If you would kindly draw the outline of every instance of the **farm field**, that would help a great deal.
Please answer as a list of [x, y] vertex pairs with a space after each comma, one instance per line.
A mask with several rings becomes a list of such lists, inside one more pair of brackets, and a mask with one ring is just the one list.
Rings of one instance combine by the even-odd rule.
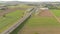
[[31, 17], [26, 23], [23, 27], [17, 34], [60, 34], [60, 23], [55, 19], [57, 18], [53, 18], [55, 17], [48, 11], [44, 11], [42, 12], [37, 15]]
[[19, 7], [26, 8], [31, 8], [35, 6], [33, 6], [23, 5]]
[[60, 17], [60, 10], [56, 9], [52, 9], [49, 11], [51, 11], [58, 17]]
[[53, 9], [51, 11], [56, 19], [57, 19], [57, 20], [60, 24], [60, 10], [56, 9], [57, 10]]
[[16, 10], [16, 11], [6, 14], [5, 17], [0, 17], [0, 33], [4, 31], [10, 27], [20, 19], [25, 11], [23, 10]]
[[28, 6], [26, 5], [22, 6], [24, 5], [20, 6], [18, 4], [17, 8], [16, 6], [7, 6], [8, 9], [2, 10], [0, 10], [0, 16], [5, 14], [10, 13], [17, 10], [24, 10], [24, 11], [28, 9], [34, 7], [32, 6]]
[[53, 1], [51, 2], [47, 1], [47, 2], [43, 0], [41, 3], [39, 0], [37, 2], [35, 1], [31, 1], [33, 0], [29, 1], [25, 0], [27, 1], [19, 1], [21, 0], [13, 1], [15, 0], [11, 1], [13, 0], [6, 1], [2, 0], [4, 1], [0, 1], [0, 34], [60, 34], [60, 2], [59, 1], [55, 2]]
[[8, 6], [8, 8], [19, 8], [22, 9], [20, 8], [26, 9], [34, 7], [34, 6], [22, 5], [18, 5], [14, 6]]

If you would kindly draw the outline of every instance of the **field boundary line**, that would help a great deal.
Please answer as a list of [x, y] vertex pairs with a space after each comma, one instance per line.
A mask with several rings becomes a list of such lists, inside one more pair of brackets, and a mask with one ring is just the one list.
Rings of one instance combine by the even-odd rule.
[[59, 17], [58, 19], [57, 16], [51, 11], [50, 11], [52, 14], [56, 19], [59, 23], [60, 23]]

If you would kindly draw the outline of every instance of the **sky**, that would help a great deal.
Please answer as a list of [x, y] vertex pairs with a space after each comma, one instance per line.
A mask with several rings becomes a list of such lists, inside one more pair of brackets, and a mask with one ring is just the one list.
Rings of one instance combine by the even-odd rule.
[[60, 2], [60, 0], [0, 0], [1, 1], [20, 1], [31, 2], [56, 2], [56, 1]]

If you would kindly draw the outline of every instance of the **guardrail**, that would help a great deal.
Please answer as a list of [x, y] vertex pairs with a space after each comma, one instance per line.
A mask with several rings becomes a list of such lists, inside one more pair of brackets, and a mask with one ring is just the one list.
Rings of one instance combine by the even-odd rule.
[[15, 29], [22, 23], [30, 16], [31, 16], [31, 15], [35, 10], [36, 12], [36, 8], [32, 9], [25, 15], [16, 23], [6, 30], [4, 32], [0, 33], [1, 34], [9, 34], [10, 33]]

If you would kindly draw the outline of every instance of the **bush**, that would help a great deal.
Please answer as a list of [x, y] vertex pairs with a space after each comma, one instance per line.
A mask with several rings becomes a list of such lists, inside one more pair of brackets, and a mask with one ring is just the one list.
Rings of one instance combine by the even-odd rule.
[[5, 13], [3, 16], [4, 17], [6, 17]]

